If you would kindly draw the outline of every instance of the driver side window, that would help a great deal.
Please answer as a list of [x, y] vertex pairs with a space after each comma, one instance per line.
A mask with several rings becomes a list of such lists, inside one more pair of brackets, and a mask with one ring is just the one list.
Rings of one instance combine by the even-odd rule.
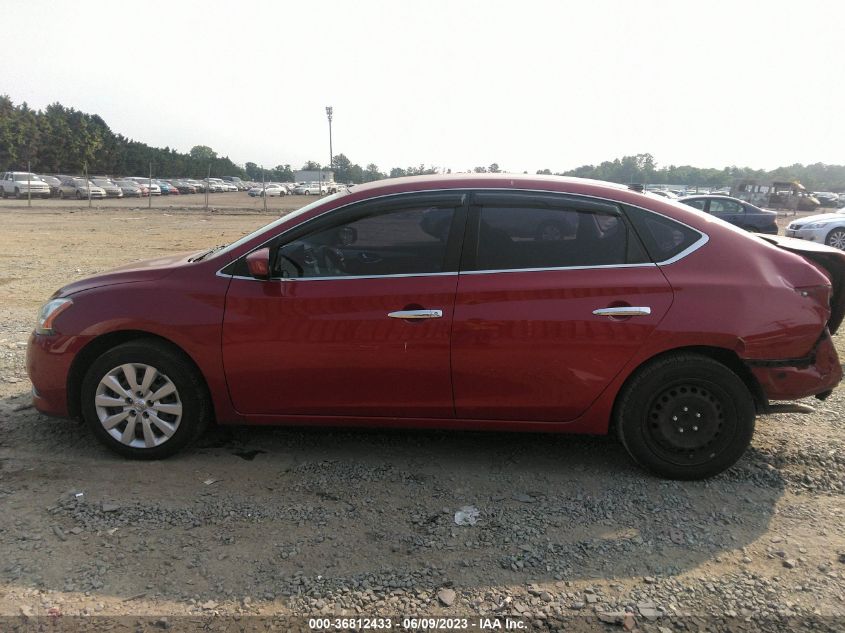
[[322, 228], [279, 246], [272, 258], [274, 278], [308, 278], [358, 276], [378, 276], [408, 274], [425, 274], [443, 272], [454, 208], [425, 207], [382, 210], [327, 228]]

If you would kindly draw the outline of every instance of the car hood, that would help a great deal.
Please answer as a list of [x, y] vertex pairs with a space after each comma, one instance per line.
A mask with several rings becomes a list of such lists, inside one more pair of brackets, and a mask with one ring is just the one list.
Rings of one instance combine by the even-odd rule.
[[118, 284], [146, 281], [152, 281], [163, 278], [178, 268], [188, 263], [188, 259], [193, 255], [199, 254], [195, 251], [188, 253], [182, 253], [174, 255], [130, 263], [69, 284], [56, 291], [52, 298], [65, 297], [77, 293], [95, 288]]
[[841, 220], [845, 220], [845, 214], [841, 213], [837, 213], [827, 213], [804, 217], [799, 220], [793, 220], [793, 222], [800, 222], [800, 224], [804, 225], [816, 222], [831, 220], [832, 221]]

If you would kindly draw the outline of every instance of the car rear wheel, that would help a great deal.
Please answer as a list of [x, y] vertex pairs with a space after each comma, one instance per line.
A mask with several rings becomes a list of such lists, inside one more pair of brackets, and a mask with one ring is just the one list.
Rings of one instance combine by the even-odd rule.
[[842, 250], [845, 250], [845, 229], [841, 228], [834, 229], [827, 235], [825, 243], [829, 246]]
[[745, 452], [753, 436], [756, 412], [752, 396], [743, 381], [729, 368], [708, 357], [692, 354], [678, 354], [665, 357], [645, 366], [626, 384], [617, 401], [614, 416], [618, 437], [636, 463], [662, 477], [684, 480], [703, 479], [720, 473], [732, 466]]
[[203, 381], [194, 367], [181, 353], [169, 346], [152, 340], [136, 340], [118, 346], [104, 353], [90, 367], [83, 380], [81, 396], [83, 417], [99, 441], [116, 453], [134, 459], [159, 459], [173, 455], [199, 436], [209, 423], [211, 416], [210, 401]]

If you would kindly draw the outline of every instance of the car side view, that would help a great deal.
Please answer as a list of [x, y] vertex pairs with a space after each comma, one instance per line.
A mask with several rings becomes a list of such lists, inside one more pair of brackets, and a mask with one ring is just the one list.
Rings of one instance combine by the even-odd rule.
[[843, 375], [832, 339], [845, 313], [845, 252], [785, 237], [753, 235], [677, 202], [609, 183], [558, 177], [468, 174], [391, 179], [357, 186], [320, 199], [224, 247], [135, 263], [63, 287], [41, 309], [26, 359], [36, 408], [48, 415], [82, 417], [100, 442], [124, 457], [162, 459], [183, 449], [210, 424], [338, 425], [615, 434], [638, 464], [664, 478], [695, 479], [716, 475], [736, 463], [751, 442], [757, 415], [801, 410], [802, 406], [781, 402], [813, 396], [824, 400]]
[[751, 232], [777, 235], [778, 228], [776, 223], [778, 212], [761, 209], [745, 201], [721, 195], [695, 195], [681, 198], [680, 202], [720, 218], [734, 225]]

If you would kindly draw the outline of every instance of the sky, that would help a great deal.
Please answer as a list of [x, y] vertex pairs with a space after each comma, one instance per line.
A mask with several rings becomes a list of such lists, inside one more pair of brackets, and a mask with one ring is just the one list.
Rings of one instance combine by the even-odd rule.
[[363, 166], [374, 162], [382, 171], [419, 164], [463, 171], [495, 162], [508, 171], [564, 170], [638, 153], [651, 153], [659, 165], [776, 167], [796, 163], [845, 163], [845, 2], [804, 0], [800, 2], [607, 0], [579, 1], [333, 1], [146, 2], [0, 0], [3, 15], [17, 15], [13, 28], [4, 28], [0, 41], [0, 93], [38, 109], [55, 102], [101, 116], [114, 132], [151, 145], [187, 151], [195, 145], [207, 145], [238, 163], [301, 166], [306, 160], [329, 162], [329, 135], [325, 107], [333, 106], [332, 149]]

